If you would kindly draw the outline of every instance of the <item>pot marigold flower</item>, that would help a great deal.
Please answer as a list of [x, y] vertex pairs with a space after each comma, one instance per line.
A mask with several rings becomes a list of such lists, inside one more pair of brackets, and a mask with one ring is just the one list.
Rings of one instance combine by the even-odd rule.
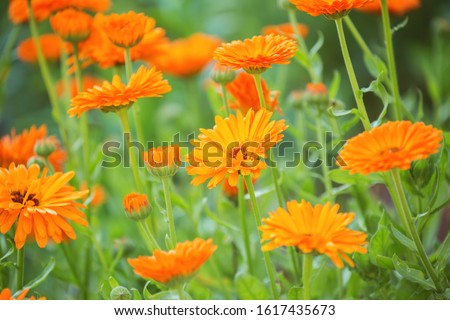
[[[24, 289], [15, 299], [13, 296], [10, 289], [8, 288], [4, 288], [0, 293], [0, 300], [25, 300], [27, 295], [29, 291], [29, 289]], [[36, 300], [36, 297], [33, 296], [28, 299], [30, 300]], [[45, 297], [41, 297], [37, 300], [46, 300], [46, 298]]]
[[100, 86], [96, 86], [80, 93], [71, 100], [72, 108], [67, 111], [72, 116], [79, 116], [84, 112], [95, 109], [99, 109], [105, 112], [116, 112], [124, 108], [128, 108], [140, 98], [147, 97], [159, 97], [172, 89], [166, 80], [162, 80], [162, 73], [153, 68], [149, 69], [143, 66], [141, 66], [136, 73], [131, 76], [128, 85], [122, 83], [118, 75], [114, 75], [112, 83], [106, 81]]
[[150, 214], [152, 209], [149, 203], [147, 196], [143, 194], [134, 193], [134, 192], [127, 195], [123, 198], [123, 206], [127, 217], [133, 220], [142, 220], [147, 218]]
[[[90, 194], [89, 199], [90, 197], [90, 204], [89, 202], [90, 207], [97, 207], [101, 205], [105, 202], [106, 195], [105, 191], [101, 185], [95, 184], [90, 189]], [[86, 182], [82, 182], [80, 187], [80, 191], [89, 190], [88, 186], [87, 186]], [[84, 201], [88, 199], [88, 195], [87, 195], [81, 199]]]
[[424, 159], [433, 154], [438, 152], [443, 137], [441, 131], [430, 126], [426, 126], [423, 122], [413, 123], [406, 121], [390, 121], [369, 131], [364, 132], [348, 140], [339, 156], [340, 160], [338, 163], [343, 170], [350, 170], [351, 173], [359, 173], [365, 175], [376, 172], [382, 172], [397, 168], [404, 170], [410, 169], [412, 161]]
[[[101, 85], [102, 81], [92, 76], [83, 76], [82, 81], [82, 91], [87, 91], [87, 89], [92, 88], [95, 86]], [[78, 93], [78, 88], [76, 79], [72, 78], [70, 82], [70, 96], [71, 98], [75, 97]], [[56, 86], [56, 91], [59, 97], [63, 96], [65, 92], [65, 84], [63, 80], [59, 80]]]
[[221, 44], [221, 40], [216, 37], [200, 33], [196, 33], [184, 39], [178, 39], [168, 43], [164, 47], [163, 52], [149, 59], [149, 62], [165, 73], [180, 77], [188, 77], [199, 73], [212, 61], [214, 50]]
[[143, 153], [143, 158], [146, 166], [151, 174], [157, 177], [166, 177], [175, 175], [181, 165], [180, 150], [179, 146], [176, 145], [153, 148]]
[[[255, 82], [253, 76], [244, 72], [238, 74], [235, 80], [228, 84], [226, 88], [235, 100], [229, 102], [230, 108], [241, 110], [245, 114], [251, 109], [257, 111], [261, 109], [261, 106]], [[276, 110], [280, 111], [278, 105], [278, 92], [273, 92], [269, 90], [265, 81], [261, 78], [261, 84], [264, 98], [267, 108], [272, 111]]]
[[330, 18], [334, 19], [342, 17], [348, 14], [351, 9], [359, 8], [373, 0], [290, 0], [300, 11], [304, 11], [312, 16], [324, 15]]
[[91, 16], [87, 14], [82, 11], [71, 8], [60, 11], [50, 18], [50, 24], [55, 33], [65, 40], [69, 42], [76, 43], [87, 39], [91, 31], [93, 20]]
[[187, 169], [188, 175], [195, 175], [192, 184], [197, 186], [209, 179], [208, 188], [213, 188], [227, 178], [230, 186], [236, 186], [239, 174], [244, 175], [252, 174], [255, 179], [259, 177], [260, 171], [266, 167], [264, 159], [267, 155], [267, 151], [284, 138], [282, 133], [287, 127], [284, 120], [271, 121], [272, 112], [262, 109], [258, 111], [249, 110], [245, 117], [238, 109], [236, 116], [232, 115], [224, 119], [217, 115], [215, 119], [215, 127], [211, 129], [200, 129], [201, 134], [192, 143], [195, 148], [188, 157], [190, 165]]
[[[63, 42], [60, 37], [54, 34], [44, 34], [39, 37], [40, 45], [45, 59], [51, 61], [55, 61], [59, 59], [63, 48]], [[17, 55], [19, 60], [26, 63], [37, 63], [37, 52], [33, 38], [28, 38], [20, 43], [17, 49]]]
[[79, 210], [84, 206], [74, 201], [86, 195], [89, 191], [75, 191], [74, 187], [66, 184], [76, 175], [73, 171], [66, 173], [59, 172], [47, 177], [47, 168], [41, 171], [38, 165], [31, 165], [28, 169], [23, 165], [16, 166], [13, 162], [8, 169], [0, 168], [0, 233], [6, 234], [17, 221], [14, 240], [18, 250], [24, 246], [27, 237], [33, 236], [39, 247], [44, 248], [50, 238], [57, 243], [67, 238], [76, 239], [76, 234], [67, 219], [83, 226], [87, 226], [86, 216]]
[[160, 250], [154, 250], [153, 256], [143, 256], [133, 259], [128, 259], [129, 264], [134, 268], [134, 272], [144, 278], [151, 279], [161, 283], [175, 282], [178, 280], [185, 280], [193, 275], [209, 258], [213, 254], [217, 248], [212, 242], [212, 239], [205, 240], [198, 238], [192, 241], [186, 241], [182, 243], [178, 243], [174, 249], [167, 252]]
[[262, 251], [268, 251], [283, 246], [294, 246], [306, 254], [314, 251], [318, 253], [327, 255], [338, 268], [342, 268], [344, 265], [343, 260], [353, 267], [355, 263], [346, 255], [356, 252], [363, 253], [367, 253], [367, 249], [363, 247], [367, 242], [365, 233], [348, 229], [347, 226], [354, 220], [354, 213], [338, 213], [339, 209], [339, 204], [332, 205], [328, 202], [324, 205], [320, 205], [313, 206], [304, 200], [299, 203], [296, 200], [287, 202], [287, 210], [279, 208], [275, 211], [270, 213], [268, 218], [262, 220], [264, 224], [259, 228], [262, 232], [262, 242], [268, 241], [262, 247]]
[[[397, 15], [402, 15], [409, 11], [419, 8], [421, 4], [419, 0], [390, 0], [386, 2], [390, 13]], [[380, 0], [375, 0], [372, 2], [370, 2], [357, 10], [368, 12], [372, 12], [381, 13], [381, 4]]]
[[[263, 34], [266, 35], [273, 34], [278, 35], [282, 35], [294, 40], [295, 40], [296, 36], [295, 30], [294, 29], [290, 23], [283, 23], [285, 24], [275, 25], [270, 25], [263, 28]], [[302, 36], [300, 37], [306, 38], [306, 37], [308, 33], [308, 28], [306, 25], [298, 23], [297, 26], [298, 33]]]
[[297, 45], [295, 41], [281, 35], [270, 34], [265, 36], [254, 36], [253, 38], [242, 41], [233, 41], [229, 43], [222, 44], [222, 46], [216, 49], [214, 53], [214, 59], [218, 61], [222, 64], [237, 69], [241, 68], [250, 73], [260, 73], [271, 67], [274, 64], [288, 64], [290, 59], [295, 55], [297, 49]]

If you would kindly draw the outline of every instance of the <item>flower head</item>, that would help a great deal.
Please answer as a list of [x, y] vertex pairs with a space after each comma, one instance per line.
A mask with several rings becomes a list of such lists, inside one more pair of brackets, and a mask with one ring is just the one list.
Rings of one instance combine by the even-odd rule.
[[112, 83], [106, 81], [100, 86], [96, 86], [80, 93], [71, 100], [72, 108], [67, 111], [71, 116], [80, 115], [88, 110], [99, 109], [105, 112], [116, 112], [122, 109], [129, 107], [140, 98], [147, 97], [159, 97], [163, 94], [169, 92], [171, 88], [167, 81], [162, 79], [162, 73], [153, 68], [149, 69], [143, 66], [141, 66], [136, 73], [132, 75], [127, 85], [123, 84], [118, 75], [114, 75]]
[[87, 14], [82, 11], [71, 8], [68, 8], [57, 13], [50, 18], [50, 23], [53, 30], [60, 36], [65, 40], [70, 42], [77, 43], [81, 41], [86, 40], [90, 34], [93, 20], [91, 16]]
[[342, 259], [346, 261], [350, 266], [354, 266], [353, 262], [347, 255], [355, 252], [366, 253], [367, 249], [363, 247], [367, 242], [365, 233], [346, 228], [352, 221], [354, 217], [354, 213], [338, 213], [339, 209], [339, 204], [332, 205], [328, 202], [324, 205], [320, 205], [313, 206], [302, 199], [301, 203], [294, 201], [287, 202], [287, 210], [280, 208], [269, 214], [269, 218], [263, 219], [264, 225], [260, 227], [262, 234], [262, 241], [266, 242], [261, 249], [267, 251], [283, 246], [295, 246], [304, 253], [310, 253], [314, 251], [318, 253], [327, 255], [337, 267], [342, 268], [344, 265]]
[[[390, 12], [396, 15], [402, 15], [409, 11], [419, 8], [421, 4], [419, 0], [390, 0], [387, 2], [389, 11]], [[375, 1], [369, 2], [357, 10], [371, 12], [377, 12], [377, 13], [381, 12], [381, 4], [380, 0], [373, 0]]]
[[[59, 59], [63, 48], [63, 42], [59, 36], [52, 34], [44, 34], [39, 37], [40, 46], [45, 59], [51, 61], [55, 61]], [[19, 59], [23, 62], [30, 63], [37, 63], [37, 52], [33, 38], [28, 38], [20, 43], [17, 49], [17, 55]]]
[[[275, 25], [270, 25], [263, 28], [263, 34], [266, 35], [273, 34], [278, 35], [282, 35], [294, 40], [295, 40], [296, 36], [296, 33], [291, 23], [283, 23], [285, 24]], [[308, 28], [306, 25], [302, 24], [298, 24], [297, 26], [297, 30], [300, 35], [305, 39], [308, 33]]]
[[152, 209], [149, 203], [147, 196], [143, 194], [134, 193], [134, 192], [125, 196], [123, 200], [123, 206], [127, 217], [133, 220], [142, 220], [147, 218], [150, 214]]
[[16, 222], [16, 227], [14, 240], [18, 250], [24, 246], [27, 237], [33, 236], [39, 247], [44, 248], [50, 238], [58, 244], [66, 238], [75, 239], [76, 235], [68, 220], [72, 221], [83, 226], [87, 226], [86, 216], [78, 209], [84, 206], [74, 201], [83, 197], [89, 191], [78, 191], [66, 184], [75, 176], [74, 172], [63, 173], [59, 172], [47, 177], [45, 168], [41, 173], [39, 166], [33, 165], [28, 168], [23, 165], [10, 164], [9, 169], [0, 168], [0, 233], [6, 234]]
[[428, 158], [432, 154], [437, 153], [442, 139], [442, 131], [439, 130], [420, 122], [414, 124], [408, 121], [392, 121], [362, 133], [348, 140], [340, 154], [340, 159], [339, 163], [344, 170], [350, 170], [351, 173], [359, 173], [364, 175], [376, 172], [382, 172], [397, 168], [404, 170], [409, 169], [412, 161]]
[[[29, 291], [29, 289], [25, 289], [15, 298], [14, 298], [10, 289], [8, 288], [4, 288], [0, 293], [0, 300], [25, 300], [27, 295]], [[36, 297], [33, 296], [28, 299], [30, 300], [36, 300]], [[41, 297], [37, 300], [46, 300], [46, 298], [45, 297]]]
[[89, 204], [90, 207], [93, 208], [97, 207], [101, 205], [105, 202], [106, 194], [104, 189], [101, 185], [97, 184], [96, 184], [89, 188], [86, 182], [82, 182], [80, 188], [81, 191], [87, 190], [91, 191], [90, 192], [89, 198], [87, 194], [81, 199], [85, 202], [88, 198], [90, 199]]
[[257, 111], [249, 110], [245, 117], [238, 109], [236, 116], [232, 115], [224, 119], [217, 115], [215, 119], [216, 126], [212, 129], [200, 129], [201, 134], [192, 143], [195, 147], [188, 158], [190, 165], [187, 169], [188, 175], [195, 175], [192, 184], [198, 185], [209, 179], [208, 188], [213, 188], [227, 178], [230, 186], [236, 186], [239, 174], [244, 175], [253, 174], [253, 178], [258, 178], [261, 170], [267, 167], [263, 159], [267, 156], [267, 151], [283, 138], [282, 132], [287, 128], [284, 120], [271, 121], [272, 113], [264, 109]]
[[301, 11], [303, 11], [313, 16], [325, 15], [326, 16], [333, 19], [341, 17], [347, 15], [351, 9], [359, 8], [373, 0], [289, 0]]
[[128, 259], [129, 264], [133, 267], [135, 273], [147, 279], [152, 279], [158, 282], [163, 283], [174, 282], [181, 279], [185, 279], [192, 276], [209, 258], [218, 247], [213, 244], [211, 239], [205, 240], [198, 238], [192, 241], [186, 241], [182, 243], [178, 243], [174, 249], [168, 252], [159, 250], [153, 251], [153, 256], [147, 257], [143, 256], [133, 259]]
[[297, 45], [295, 41], [281, 35], [270, 34], [265, 36], [254, 36], [253, 38], [242, 41], [233, 41], [229, 43], [222, 44], [222, 46], [216, 49], [214, 53], [214, 59], [225, 65], [229, 66], [235, 69], [243, 69], [249, 73], [260, 73], [264, 71], [268, 68], [271, 68], [272, 64], [288, 64], [290, 59], [295, 55], [297, 49]]
[[143, 158], [147, 168], [151, 174], [157, 177], [166, 177], [175, 175], [181, 163], [180, 154], [180, 149], [178, 145], [169, 146], [153, 148], [149, 150], [143, 154]]

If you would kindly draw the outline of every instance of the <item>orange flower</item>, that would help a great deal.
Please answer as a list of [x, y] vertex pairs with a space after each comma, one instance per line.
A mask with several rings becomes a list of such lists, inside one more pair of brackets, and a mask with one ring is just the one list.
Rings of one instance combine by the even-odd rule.
[[162, 177], [173, 176], [177, 172], [179, 167], [181, 163], [180, 154], [180, 149], [178, 145], [169, 146], [153, 148], [144, 153], [143, 156], [144, 161], [150, 173], [158, 177]]
[[351, 173], [359, 173], [364, 175], [376, 172], [383, 172], [391, 169], [398, 168], [405, 170], [409, 169], [412, 161], [424, 159], [437, 152], [443, 139], [441, 131], [425, 124], [420, 122], [414, 124], [408, 121], [392, 121], [362, 133], [348, 140], [340, 154], [340, 160], [338, 164], [345, 170], [350, 170]]
[[0, 140], [0, 167], [8, 168], [11, 163], [21, 164], [26, 165], [31, 158], [37, 156], [34, 149], [37, 142], [43, 140], [48, 140], [55, 146], [55, 150], [47, 157], [50, 163], [56, 171], [61, 171], [66, 158], [66, 153], [61, 148], [59, 142], [55, 136], [47, 136], [47, 127], [43, 125], [38, 128], [36, 126], [32, 126], [29, 130], [27, 128], [18, 135], [13, 129], [10, 135], [3, 136]]
[[187, 169], [188, 175], [196, 175], [192, 181], [193, 185], [198, 185], [209, 179], [208, 188], [213, 188], [227, 178], [230, 186], [236, 186], [239, 174], [244, 175], [253, 174], [253, 178], [258, 178], [261, 170], [267, 166], [262, 158], [266, 157], [266, 152], [283, 138], [282, 132], [287, 128], [284, 120], [270, 121], [272, 113], [263, 108], [256, 112], [251, 109], [245, 116], [238, 110], [236, 116], [232, 115], [224, 119], [219, 116], [215, 118], [216, 126], [212, 129], [200, 129], [201, 135], [191, 143], [195, 146], [188, 159], [190, 165]]
[[[222, 186], [222, 190], [227, 197], [229, 198], [233, 198], [237, 196], [239, 192], [239, 190], [237, 186], [231, 186], [228, 181], [228, 179], [225, 179], [223, 182]], [[247, 186], [244, 182], [244, 192], [245, 194], [248, 192], [247, 187]], [[253, 185], [258, 180], [254, 178], [252, 179]]]
[[154, 69], [156, 68], [149, 69], [143, 66], [141, 66], [136, 73], [132, 75], [128, 84], [126, 85], [122, 83], [118, 75], [114, 75], [112, 83], [106, 81], [100, 86], [96, 86], [80, 93], [70, 101], [73, 107], [67, 111], [72, 116], [79, 116], [84, 112], [95, 109], [100, 109], [105, 112], [116, 112], [124, 108], [128, 108], [140, 98], [147, 97], [158, 97], [170, 91], [171, 87], [166, 80], [162, 80], [162, 73]]
[[[39, 40], [42, 51], [45, 58], [50, 61], [54, 61], [58, 60], [61, 54], [63, 47], [63, 43], [60, 37], [56, 35], [52, 34], [45, 34], [40, 36]], [[31, 63], [37, 63], [37, 53], [33, 38], [28, 38], [20, 43], [18, 47], [17, 52], [18, 57], [22, 62]]]
[[[226, 88], [230, 93], [235, 100], [228, 103], [231, 109], [240, 109], [243, 113], [247, 113], [251, 109], [257, 111], [261, 109], [260, 101], [253, 76], [244, 72], [238, 74], [235, 80], [228, 84]], [[278, 92], [270, 92], [264, 79], [261, 79], [261, 83], [263, 92], [264, 99], [266, 103], [267, 108], [271, 110], [271, 111], [276, 110], [280, 111], [278, 105]]]
[[[409, 11], [419, 8], [421, 4], [419, 0], [390, 0], [387, 2], [389, 11], [394, 14], [398, 15], [402, 15]], [[357, 10], [363, 11], [372, 12], [377, 12], [377, 13], [381, 12], [381, 5], [380, 0], [375, 0], [372, 2], [370, 2]]]
[[324, 96], [327, 95], [327, 88], [323, 83], [319, 82], [320, 83], [307, 83], [306, 90], [306, 92], [312, 95]]
[[215, 50], [214, 55], [214, 59], [225, 65], [229, 66], [235, 69], [243, 69], [249, 73], [260, 73], [271, 67], [272, 64], [288, 64], [290, 59], [295, 55], [297, 48], [296, 42], [284, 36], [280, 35], [269, 34], [265, 36], [254, 36], [253, 38], [242, 41], [234, 41], [224, 44]]
[[[4, 288], [0, 293], [0, 300], [24, 300], [29, 291], [29, 289], [24, 289], [15, 299], [13, 296], [10, 289], [8, 288]], [[36, 300], [36, 297], [33, 296], [28, 299], [30, 300]], [[45, 297], [41, 297], [37, 300], [46, 300], [46, 298]]]
[[328, 201], [324, 206], [319, 204], [314, 206], [302, 199], [302, 202], [292, 201], [287, 202], [287, 211], [281, 207], [269, 214], [269, 218], [263, 219], [264, 225], [260, 227], [262, 234], [262, 242], [267, 241], [262, 248], [263, 251], [268, 251], [283, 246], [295, 246], [304, 253], [310, 253], [314, 251], [318, 253], [327, 255], [338, 268], [342, 268], [344, 265], [342, 259], [353, 267], [355, 263], [346, 255], [356, 252], [363, 253], [367, 253], [367, 249], [361, 246], [367, 244], [366, 239], [367, 235], [363, 232], [355, 231], [347, 228], [354, 218], [354, 213], [338, 213], [339, 209], [339, 204], [332, 205]]
[[86, 216], [78, 209], [84, 206], [74, 201], [86, 195], [89, 191], [77, 191], [67, 184], [76, 174], [72, 171], [64, 174], [59, 172], [47, 177], [47, 169], [41, 171], [38, 165], [32, 165], [28, 169], [23, 165], [16, 166], [13, 162], [8, 169], [0, 168], [0, 233], [6, 234], [17, 221], [14, 240], [18, 249], [23, 247], [28, 236], [33, 236], [36, 240], [39, 247], [44, 248], [50, 238], [57, 243], [67, 238], [76, 239], [76, 234], [67, 219], [83, 226], [87, 226]]
[[65, 40], [71, 42], [77, 42], [85, 40], [89, 35], [91, 31], [93, 20], [91, 16], [81, 11], [71, 8], [60, 11], [50, 18], [50, 23], [53, 30], [60, 36]]
[[[102, 82], [98, 79], [92, 76], [83, 76], [82, 81], [82, 91], [87, 91], [87, 89], [92, 88], [97, 85], [101, 85]], [[70, 95], [73, 99], [78, 93], [78, 88], [76, 79], [72, 78], [70, 82]], [[63, 80], [61, 80], [56, 84], [56, 89], [58, 96], [62, 97], [65, 93], [65, 84]]]
[[[91, 195], [90, 197], [91, 199], [89, 205], [92, 207], [97, 207], [104, 203], [106, 198], [104, 188], [100, 185], [97, 184], [92, 186], [90, 191]], [[80, 189], [81, 191], [88, 190], [89, 190], [88, 186], [87, 186], [86, 182], [82, 182]], [[84, 201], [88, 198], [88, 194], [86, 196], [81, 199]]]
[[297, 6], [300, 11], [303, 11], [313, 16], [325, 15], [326, 16], [333, 19], [341, 17], [347, 15], [350, 10], [355, 8], [359, 8], [373, 0], [290, 0], [290, 2]]
[[219, 46], [221, 42], [219, 38], [200, 33], [196, 33], [184, 39], [178, 39], [165, 45], [162, 53], [149, 59], [149, 62], [165, 73], [181, 77], [188, 77], [200, 73], [212, 59], [214, 50]]
[[[295, 40], [296, 36], [294, 28], [293, 29], [292, 24], [288, 23], [283, 23], [285, 24], [275, 25], [270, 25], [263, 28], [263, 34], [266, 35], [273, 34], [278, 35], [282, 35], [290, 38], [291, 39]], [[306, 25], [302, 24], [299, 23], [297, 26], [298, 32], [305, 39], [308, 33], [308, 29]]]
[[150, 215], [151, 209], [147, 196], [143, 194], [134, 193], [134, 192], [125, 196], [123, 200], [123, 206], [126, 214], [128, 218], [135, 220], [141, 220], [146, 218]]
[[174, 249], [167, 252], [159, 250], [153, 251], [153, 256], [147, 257], [143, 256], [133, 259], [128, 259], [129, 264], [133, 267], [135, 273], [147, 279], [152, 279], [161, 283], [167, 283], [172, 281], [183, 280], [193, 275], [209, 258], [218, 247], [213, 244], [211, 239], [205, 240], [198, 238], [193, 241], [186, 241], [182, 243], [178, 243]]

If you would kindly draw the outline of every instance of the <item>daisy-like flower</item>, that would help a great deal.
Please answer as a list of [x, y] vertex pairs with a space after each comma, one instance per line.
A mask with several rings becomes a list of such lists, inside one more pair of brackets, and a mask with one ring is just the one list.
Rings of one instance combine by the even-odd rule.
[[340, 152], [338, 164], [345, 170], [350, 170], [351, 173], [359, 173], [365, 175], [376, 172], [384, 172], [396, 168], [404, 170], [410, 169], [412, 161], [428, 158], [432, 154], [437, 153], [440, 147], [443, 138], [442, 131], [439, 130], [420, 122], [414, 124], [408, 121], [392, 121], [368, 131], [364, 132], [348, 140], [342, 151]]
[[265, 36], [254, 36], [253, 38], [242, 41], [233, 41], [229, 43], [222, 44], [222, 46], [216, 49], [214, 53], [214, 59], [218, 61], [222, 64], [237, 69], [243, 68], [246, 72], [253, 74], [258, 74], [263, 72], [274, 64], [288, 64], [290, 59], [295, 55], [297, 49], [297, 45], [295, 41], [281, 35], [270, 34]]
[[86, 216], [79, 210], [84, 206], [74, 201], [86, 195], [89, 191], [78, 191], [66, 184], [75, 176], [74, 172], [63, 173], [59, 172], [47, 177], [45, 168], [41, 173], [39, 165], [32, 165], [28, 169], [23, 165], [10, 164], [9, 169], [0, 168], [0, 233], [6, 234], [16, 222], [14, 242], [18, 249], [23, 247], [28, 237], [34, 237], [39, 247], [44, 248], [50, 238], [56, 243], [60, 243], [66, 239], [75, 239], [76, 235], [68, 220], [72, 221], [83, 226], [87, 226]]
[[[102, 81], [92, 76], [83, 76], [82, 81], [82, 91], [87, 91], [87, 89], [92, 88], [95, 86], [101, 85]], [[70, 82], [70, 96], [71, 98], [75, 97], [78, 93], [78, 90], [77, 83], [76, 79], [72, 78]], [[56, 86], [56, 91], [59, 97], [63, 97], [64, 94], [66, 89], [64, 80], [59, 80]]]
[[140, 194], [133, 192], [123, 197], [123, 206], [127, 217], [133, 220], [142, 220], [147, 218], [150, 214], [152, 209], [149, 203], [147, 196], [144, 194]]
[[[80, 189], [82, 191], [91, 189], [90, 190], [90, 197], [89, 195], [90, 200], [89, 205], [92, 208], [98, 207], [104, 203], [106, 198], [106, 194], [104, 189], [101, 185], [97, 184], [94, 185], [90, 188], [89, 189], [86, 183], [87, 182], [82, 182]], [[88, 200], [88, 195], [87, 195], [81, 199], [83, 200], [84, 202], [87, 198]]]
[[167, 177], [175, 175], [179, 168], [181, 163], [180, 153], [180, 149], [178, 145], [169, 146], [153, 148], [149, 150], [143, 154], [143, 158], [146, 166], [151, 174], [157, 177]]
[[[226, 88], [234, 99], [234, 100], [229, 101], [229, 108], [241, 110], [245, 114], [251, 109], [257, 111], [261, 109], [261, 105], [253, 76], [242, 71], [234, 80], [226, 86]], [[274, 92], [270, 91], [264, 79], [261, 79], [261, 83], [263, 95], [267, 108], [272, 111], [277, 110], [279, 111], [278, 102], [278, 92]]]
[[[8, 288], [4, 288], [0, 293], [0, 300], [26, 300], [26, 295], [28, 294], [29, 290], [30, 289], [25, 289], [15, 298], [14, 298], [10, 289]], [[28, 299], [30, 300], [36, 300], [36, 297], [33, 296]], [[45, 297], [41, 297], [37, 300], [46, 300], [46, 298]]]
[[[387, 1], [389, 12], [396, 15], [402, 15], [409, 11], [419, 8], [421, 4], [419, 0], [391, 0]], [[381, 4], [380, 0], [375, 0], [368, 3], [362, 7], [357, 10], [363, 11], [381, 13]]]
[[[295, 40], [296, 36], [296, 33], [291, 23], [283, 23], [285, 24], [275, 25], [269, 25], [263, 28], [263, 34], [266, 35], [273, 34], [278, 35], [282, 35], [290, 38], [291, 39]], [[305, 39], [308, 33], [308, 28], [306, 25], [298, 23], [297, 27], [298, 33]]]
[[284, 120], [271, 121], [272, 112], [262, 109], [258, 111], [249, 110], [245, 117], [238, 109], [236, 116], [232, 115], [224, 119], [217, 115], [215, 119], [215, 127], [211, 129], [200, 129], [201, 133], [197, 139], [191, 142], [195, 148], [188, 156], [190, 166], [186, 168], [189, 175], [195, 175], [192, 184], [199, 185], [209, 179], [208, 188], [213, 188], [227, 178], [230, 186], [236, 186], [239, 174], [244, 175], [252, 174], [255, 179], [259, 177], [260, 171], [266, 167], [264, 160], [269, 149], [283, 139], [283, 132], [287, 127]]
[[163, 48], [163, 52], [149, 59], [149, 62], [165, 73], [180, 77], [188, 77], [200, 73], [212, 60], [214, 50], [221, 44], [221, 40], [216, 37], [200, 33], [196, 33], [188, 37], [189, 38], [180, 39], [170, 42]]
[[163, 94], [169, 92], [171, 88], [167, 81], [162, 79], [162, 73], [153, 68], [149, 69], [143, 66], [141, 66], [136, 73], [132, 75], [128, 84], [126, 85], [122, 83], [118, 75], [114, 75], [112, 83], [106, 81], [100, 86], [96, 86], [80, 93], [71, 100], [72, 108], [67, 111], [72, 116], [79, 116], [84, 112], [95, 109], [99, 109], [105, 112], [116, 112], [129, 107], [140, 98], [147, 97], [159, 97]]
[[371, 2], [373, 0], [289, 0], [301, 11], [303, 11], [313, 16], [325, 15], [329, 18], [335, 19], [347, 15], [350, 10], [361, 7], [367, 3]]
[[0, 167], [8, 168], [11, 163], [26, 165], [30, 159], [36, 156], [35, 147], [38, 142], [45, 140], [50, 143], [56, 148], [48, 156], [48, 160], [56, 171], [61, 171], [66, 158], [66, 154], [64, 150], [61, 149], [60, 144], [56, 137], [47, 135], [47, 127], [43, 125], [38, 128], [34, 125], [30, 129], [26, 129], [17, 135], [14, 129], [10, 135], [6, 135], [0, 138]]
[[[41, 48], [45, 59], [51, 61], [57, 61], [60, 57], [61, 53], [63, 49], [63, 42], [60, 37], [54, 34], [44, 34], [39, 37]], [[17, 55], [19, 60], [26, 63], [37, 63], [37, 52], [33, 38], [28, 38], [20, 43], [17, 49]]]
[[82, 11], [71, 8], [68, 8], [57, 13], [50, 18], [50, 24], [55, 33], [65, 40], [69, 42], [76, 43], [87, 39], [90, 34], [92, 27], [93, 20], [91, 16], [87, 14]]
[[354, 263], [347, 255], [356, 252], [365, 254], [368, 250], [362, 246], [367, 244], [366, 239], [367, 235], [362, 232], [352, 230], [346, 227], [353, 221], [354, 217], [354, 213], [339, 213], [339, 204], [332, 205], [328, 202], [324, 205], [317, 205], [313, 207], [311, 204], [303, 200], [299, 204], [296, 200], [287, 202], [287, 210], [280, 208], [269, 214], [269, 218], [263, 219], [264, 224], [259, 228], [262, 232], [262, 241], [266, 242], [262, 247], [262, 251], [267, 251], [284, 246], [292, 246], [296, 247], [304, 253], [308, 253], [315, 252], [327, 255], [338, 268], [342, 268], [344, 265], [343, 260], [353, 267]]
[[154, 249], [153, 256], [143, 256], [133, 259], [128, 259], [129, 264], [133, 267], [135, 273], [146, 279], [152, 279], [161, 283], [167, 283], [171, 282], [184, 281], [192, 276], [209, 258], [218, 247], [213, 244], [211, 239], [205, 240], [198, 238], [192, 241], [186, 241], [182, 243], [178, 243], [174, 249], [168, 252]]

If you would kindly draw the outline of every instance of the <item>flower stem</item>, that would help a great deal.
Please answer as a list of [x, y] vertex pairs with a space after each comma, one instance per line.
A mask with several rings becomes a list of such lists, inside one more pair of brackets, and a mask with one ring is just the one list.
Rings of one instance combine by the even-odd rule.
[[[261, 232], [258, 228], [262, 226], [261, 217], [254, 189], [251, 175], [244, 176], [245, 181], [252, 204], [255, 219], [258, 229], [258, 233], [261, 241]], [[264, 261], [265, 265], [269, 278], [272, 292], [274, 299], [278, 299], [278, 291], [276, 286], [275, 277], [274, 267], [268, 252], [263, 252]]]
[[309, 253], [310, 254], [304, 254], [303, 259], [303, 272], [302, 276], [303, 286], [304, 300], [310, 300], [311, 298], [310, 294], [311, 290], [311, 278], [313, 267], [313, 254]]
[[228, 102], [226, 86], [223, 84], [221, 84], [221, 88], [222, 92], [224, 105], [226, 110], [226, 115], [229, 116], [230, 114], [230, 110]]
[[381, 0], [381, 6], [383, 25], [384, 33], [386, 44], [386, 48], [391, 81], [392, 90], [394, 99], [395, 120], [402, 120], [402, 103], [399, 90], [398, 79], [393, 44], [392, 34], [390, 21], [389, 12], [387, 4], [387, 0]]
[[160, 249], [160, 248], [156, 240], [150, 230], [146, 222], [146, 220], [141, 220], [137, 222], [140, 229], [142, 235], [150, 252], [152, 252], [156, 249]]
[[419, 258], [433, 282], [438, 292], [443, 292], [443, 289], [439, 279], [438, 275], [434, 269], [426, 253], [417, 230], [413, 221], [412, 215], [408, 204], [401, 180], [400, 173], [399, 169], [394, 169], [390, 171], [390, 175], [394, 186], [395, 196], [398, 200], [397, 204], [397, 210], [403, 221], [406, 229], [413, 240], [416, 246], [419, 256]]
[[263, 93], [262, 85], [262, 81], [261, 74], [253, 74], [253, 76], [255, 83], [259, 99], [261, 108], [265, 109], [267, 108], [265, 100]]
[[327, 165], [327, 151], [325, 139], [323, 139], [323, 133], [322, 120], [320, 116], [316, 117], [316, 129], [317, 139], [320, 144], [322, 147], [322, 161], [321, 170], [322, 168], [323, 181], [325, 186], [325, 190], [327, 201], [334, 202], [334, 198], [332, 194], [332, 183], [329, 177], [329, 169]]
[[251, 251], [250, 239], [247, 222], [246, 217], [245, 196], [244, 198], [245, 188], [245, 182], [243, 176], [239, 175], [238, 198], [239, 212], [240, 214], [242, 230], [245, 250], [248, 269], [249, 274], [253, 274], [252, 256]]
[[25, 246], [21, 247], [23, 248], [17, 250], [17, 263], [16, 268], [17, 266], [16, 285], [16, 291], [18, 291], [22, 289], [24, 284], [24, 266], [25, 250]]
[[11, 57], [13, 50], [15, 46], [21, 30], [21, 25], [14, 25], [11, 30], [5, 44], [4, 48], [0, 57], [0, 83], [1, 85], [6, 78], [11, 64]]
[[348, 49], [346, 41], [342, 21], [342, 17], [335, 20], [340, 43], [343, 56], [347, 71], [350, 81], [352, 89], [357, 105], [361, 120], [365, 130], [367, 131], [371, 129], [371, 125], [367, 113], [363, 99], [363, 95], [358, 83], [352, 63], [350, 55]]
[[171, 201], [170, 192], [170, 182], [169, 177], [162, 177], [161, 181], [162, 180], [164, 195], [166, 207], [167, 216], [169, 225], [169, 232], [172, 248], [175, 248], [177, 242], [175, 226], [174, 222], [172, 205]]

